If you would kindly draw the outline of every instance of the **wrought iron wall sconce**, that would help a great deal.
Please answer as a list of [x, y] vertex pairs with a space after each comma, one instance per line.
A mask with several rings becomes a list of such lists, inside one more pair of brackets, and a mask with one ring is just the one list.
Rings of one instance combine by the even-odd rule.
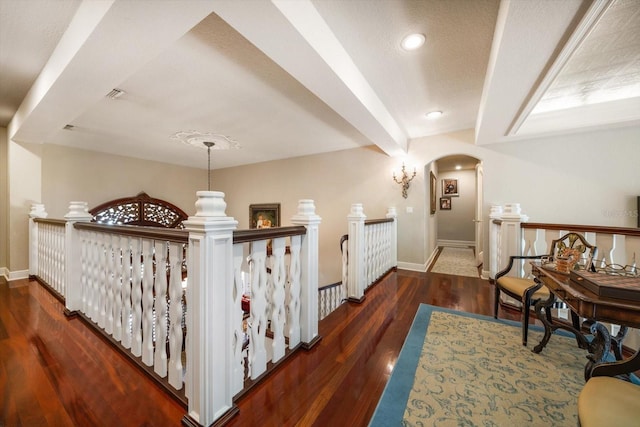
[[407, 174], [405, 165], [403, 162], [401, 172], [400, 179], [397, 177], [395, 172], [393, 172], [393, 178], [395, 182], [402, 185], [402, 196], [406, 199], [408, 195], [407, 192], [410, 186], [410, 183], [416, 175], [416, 171], [415, 166], [411, 177]]

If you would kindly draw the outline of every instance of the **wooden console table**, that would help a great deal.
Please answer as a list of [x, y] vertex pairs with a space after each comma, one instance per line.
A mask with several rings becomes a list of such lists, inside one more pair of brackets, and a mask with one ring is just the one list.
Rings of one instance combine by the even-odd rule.
[[[640, 349], [629, 359], [623, 360], [621, 348], [623, 339], [629, 327], [640, 328], [640, 301], [626, 300], [602, 297], [594, 293], [572, 280], [568, 274], [546, 268], [539, 262], [532, 262], [532, 272], [537, 282], [541, 283], [551, 291], [549, 299], [537, 302], [535, 309], [538, 317], [543, 323], [545, 330], [544, 336], [540, 343], [532, 350], [536, 353], [540, 353], [549, 341], [553, 332], [558, 329], [566, 330], [574, 334], [580, 348], [584, 348], [589, 352], [588, 361], [585, 367], [585, 381], [594, 376], [610, 376], [623, 375], [640, 369]], [[565, 303], [572, 312], [572, 325], [558, 322], [549, 322], [543, 312], [549, 310], [558, 299]], [[581, 333], [581, 326], [578, 322], [578, 316], [586, 318], [591, 332], [595, 336], [591, 342]], [[599, 322], [607, 322], [620, 325], [621, 329], [615, 337], [611, 337], [607, 328]], [[606, 362], [607, 356], [612, 349], [616, 357], [617, 362]]]

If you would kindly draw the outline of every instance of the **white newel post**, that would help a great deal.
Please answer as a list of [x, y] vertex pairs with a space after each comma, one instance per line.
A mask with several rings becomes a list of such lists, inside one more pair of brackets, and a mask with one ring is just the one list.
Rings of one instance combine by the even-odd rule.
[[348, 299], [355, 302], [362, 302], [364, 298], [365, 280], [365, 262], [364, 258], [365, 244], [365, 234], [364, 225], [366, 217], [363, 211], [363, 206], [360, 202], [351, 205], [351, 210], [348, 216], [348, 283], [347, 285]]
[[391, 218], [394, 220], [391, 229], [391, 256], [390, 265], [393, 267], [397, 267], [397, 211], [395, 207], [389, 207], [385, 218]]
[[490, 209], [490, 214], [489, 237], [490, 247], [489, 258], [490, 278], [493, 279], [499, 270], [499, 261], [502, 255], [499, 253], [500, 247], [500, 236], [501, 224], [493, 222], [497, 220], [499, 221], [503, 213], [503, 208], [499, 205], [492, 205]]
[[38, 203], [32, 203], [29, 215], [29, 275], [34, 276], [38, 274], [38, 231], [37, 233], [38, 226], [34, 219], [37, 218], [45, 218], [48, 216], [44, 204]]
[[221, 417], [233, 415], [237, 410], [232, 401], [233, 395], [231, 380], [232, 370], [232, 348], [233, 266], [233, 232], [237, 227], [237, 222], [231, 217], [226, 216], [225, 209], [224, 193], [215, 191], [197, 191], [196, 214], [184, 222], [185, 228], [189, 233], [187, 303], [187, 365], [186, 394], [188, 398], [188, 416], [182, 421], [186, 424], [208, 426]]
[[318, 328], [318, 271], [319, 265], [318, 261], [319, 249], [319, 225], [321, 221], [321, 217], [316, 214], [314, 201], [309, 199], [299, 200], [297, 213], [291, 220], [292, 224], [297, 225], [301, 225], [306, 227], [306, 233], [303, 237], [301, 248], [300, 260], [301, 268], [301, 308], [300, 312], [301, 318], [300, 324], [301, 332], [301, 340], [304, 348], [310, 348], [319, 341]]
[[[520, 203], [512, 203], [510, 204], [505, 204], [501, 218], [502, 224], [500, 234], [500, 247], [499, 251], [500, 255], [498, 271], [503, 269], [508, 265], [509, 256], [514, 255], [522, 255], [523, 237], [521, 223], [528, 221], [528, 216], [521, 213]], [[518, 276], [517, 272], [521, 272], [523, 263], [520, 261], [509, 274]]]
[[88, 206], [87, 202], [79, 201], [71, 201], [69, 207], [69, 212], [63, 217], [66, 219], [65, 230], [65, 287], [66, 291], [65, 300], [65, 314], [70, 315], [82, 309], [82, 281], [81, 246], [78, 232], [74, 227], [74, 222], [88, 222], [92, 220], [92, 216], [88, 211]]

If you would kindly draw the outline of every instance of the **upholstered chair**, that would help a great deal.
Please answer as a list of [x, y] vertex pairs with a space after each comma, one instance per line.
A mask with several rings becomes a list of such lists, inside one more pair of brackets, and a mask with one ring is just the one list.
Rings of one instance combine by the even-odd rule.
[[[589, 244], [581, 234], [570, 232], [557, 239], [552, 241], [550, 253], [544, 255], [536, 256], [510, 256], [507, 267], [503, 270], [496, 274], [494, 282], [495, 287], [494, 318], [497, 318], [500, 301], [500, 293], [503, 292], [518, 301], [522, 304], [522, 343], [526, 347], [530, 312], [530, 307], [534, 305], [539, 301], [550, 297], [549, 290], [533, 277], [522, 278], [507, 275], [515, 265], [521, 265], [515, 260], [524, 260], [528, 262], [532, 260], [540, 260], [544, 258], [556, 258], [568, 249], [575, 249], [583, 260], [582, 264], [589, 268], [593, 267], [591, 261], [596, 255], [597, 250], [596, 246]], [[551, 320], [551, 314], [548, 310], [545, 314], [548, 320]], [[572, 319], [577, 322], [572, 312]]]
[[605, 426], [628, 427], [640, 425], [640, 386], [614, 377], [598, 376], [589, 379], [581, 391], [578, 398], [578, 408], [579, 426], [584, 427], [596, 427]]

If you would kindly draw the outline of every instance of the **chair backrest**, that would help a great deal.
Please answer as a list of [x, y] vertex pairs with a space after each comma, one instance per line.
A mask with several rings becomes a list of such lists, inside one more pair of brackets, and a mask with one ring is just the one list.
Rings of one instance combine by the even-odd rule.
[[579, 263], [584, 263], [583, 266], [587, 269], [593, 270], [593, 265], [592, 260], [597, 256], [597, 247], [589, 243], [580, 233], [570, 232], [557, 239], [552, 241], [550, 255], [556, 258], [565, 255], [572, 250], [577, 252], [580, 259]]

